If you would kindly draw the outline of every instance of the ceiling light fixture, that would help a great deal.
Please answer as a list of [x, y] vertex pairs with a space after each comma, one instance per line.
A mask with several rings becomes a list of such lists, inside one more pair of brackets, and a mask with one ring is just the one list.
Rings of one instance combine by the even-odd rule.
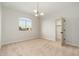
[[40, 14], [39, 9], [39, 3], [37, 1], [36, 9], [33, 10], [35, 14], [35, 16], [43, 16], [44, 14], [42, 11]]

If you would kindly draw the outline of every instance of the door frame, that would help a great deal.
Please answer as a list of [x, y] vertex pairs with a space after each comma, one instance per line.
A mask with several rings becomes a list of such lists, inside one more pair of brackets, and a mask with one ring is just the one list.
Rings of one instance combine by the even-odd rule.
[[55, 39], [57, 42], [57, 27], [56, 23], [57, 25], [57, 20], [60, 19], [61, 19], [62, 23], [61, 21], [62, 25], [62, 27], [61, 31], [62, 29], [61, 35], [62, 33], [61, 45], [64, 45], [65, 43], [64, 32], [64, 21], [65, 21], [64, 17], [60, 17], [56, 19], [55, 22]]

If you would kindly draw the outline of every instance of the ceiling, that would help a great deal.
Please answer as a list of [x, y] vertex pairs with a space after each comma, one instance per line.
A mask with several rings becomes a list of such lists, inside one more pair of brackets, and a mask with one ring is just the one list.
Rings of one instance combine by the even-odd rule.
[[[73, 7], [78, 6], [79, 8], [79, 3], [77, 2], [39, 2], [39, 10], [40, 12], [44, 12], [45, 15], [51, 14], [51, 11], [54, 15], [54, 13], [60, 11], [61, 9], [65, 9], [69, 7], [69, 6]], [[34, 14], [33, 10], [37, 8], [36, 7], [37, 3], [35, 2], [3, 2], [3, 4], [2, 2], [3, 6], [15, 9], [23, 12], [28, 13], [33, 15]]]

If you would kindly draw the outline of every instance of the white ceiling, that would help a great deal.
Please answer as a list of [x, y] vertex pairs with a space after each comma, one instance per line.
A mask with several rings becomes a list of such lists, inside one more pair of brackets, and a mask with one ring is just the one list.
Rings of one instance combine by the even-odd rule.
[[[61, 9], [65, 9], [69, 7], [70, 6], [74, 7], [78, 6], [79, 8], [79, 3], [75, 2], [70, 3], [72, 2], [39, 2], [39, 10], [40, 12], [44, 12], [46, 14], [44, 15], [51, 14], [51, 12], [54, 13], [61, 10]], [[2, 3], [3, 5], [4, 6], [18, 10], [24, 12], [28, 13], [33, 15], [33, 13], [34, 15], [33, 10], [37, 8], [36, 7], [37, 3], [35, 2], [4, 2]]]

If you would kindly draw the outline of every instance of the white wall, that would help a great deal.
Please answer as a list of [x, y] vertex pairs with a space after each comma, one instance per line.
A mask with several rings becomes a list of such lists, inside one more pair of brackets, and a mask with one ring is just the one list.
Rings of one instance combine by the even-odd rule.
[[[65, 33], [66, 44], [67, 43], [69, 43], [67, 42], [79, 45], [79, 25], [78, 27], [79, 23], [79, 4], [77, 3], [72, 4], [74, 3], [66, 3], [68, 4], [64, 3], [60, 4], [60, 3], [56, 5], [52, 5], [54, 6], [52, 8], [55, 6], [59, 6], [54, 8], [56, 9], [50, 9], [53, 11], [50, 12], [50, 16], [48, 13], [47, 15], [45, 14], [41, 19], [40, 26], [41, 24], [41, 33], [40, 33], [39, 20], [38, 20], [32, 16], [21, 12], [17, 11], [7, 8], [3, 8], [3, 12], [2, 17], [3, 15], [2, 20], [2, 31], [3, 29], [2, 34], [2, 40], [3, 44], [5, 44], [11, 42], [17, 41], [30, 39], [31, 37], [35, 37], [35, 38], [39, 36], [39, 32], [41, 35], [42, 37], [47, 39], [52, 40], [54, 41], [55, 39], [55, 21], [57, 17], [61, 17], [63, 16], [65, 18], [66, 22], [65, 21], [65, 26], [64, 26], [66, 30]], [[31, 33], [27, 32], [24, 32], [18, 31], [18, 18], [20, 17], [24, 17], [22, 16], [27, 17], [29, 17], [30, 19], [30, 16], [33, 21], [33, 31]]]
[[1, 46], [1, 3], [0, 5], [0, 48]]
[[55, 41], [55, 19], [54, 21], [52, 16], [45, 16], [47, 17], [42, 17], [41, 22], [41, 34], [42, 38], [43, 38]]
[[[66, 18], [66, 25], [65, 24], [66, 32], [65, 32], [65, 35], [66, 35], [66, 42], [73, 44], [73, 45], [76, 45], [79, 46], [79, 36], [78, 35], [79, 35], [79, 26], [78, 26], [79, 25], [79, 5], [76, 5], [76, 6], [71, 6], [70, 8], [69, 7], [67, 13], [66, 12], [62, 12], [65, 13], [65, 14], [62, 15], [65, 15]], [[68, 13], [68, 14], [67, 14]]]
[[[66, 21], [64, 26], [66, 30], [65, 33], [66, 44], [67, 43], [69, 43], [74, 45], [78, 45], [79, 47], [79, 4], [77, 3], [67, 3], [69, 4], [64, 3], [60, 5], [57, 5], [60, 7], [56, 9], [57, 10], [53, 12], [53, 11], [50, 13], [51, 14], [47, 16], [42, 18], [41, 23], [42, 21], [42, 34], [45, 34], [42, 36], [46, 36], [47, 33], [48, 35], [47, 34], [48, 37], [52, 36], [52, 40], [54, 40], [55, 36], [55, 25], [54, 27], [56, 18], [64, 16], [62, 17], [64, 17]], [[52, 31], [48, 31], [50, 30], [51, 27], [52, 29]], [[55, 9], [51, 9], [53, 10]], [[51, 21], [51, 22], [50, 23], [50, 21]], [[50, 33], [51, 33], [51, 34], [50, 35]]]
[[[3, 15], [2, 20], [2, 44], [5, 44], [15, 42], [26, 40], [35, 38], [39, 38], [39, 20], [33, 16], [29, 15], [29, 14], [18, 11], [5, 7], [3, 7], [2, 11], [3, 9], [3, 12], [2, 17]], [[32, 32], [20, 31], [19, 32], [18, 26], [18, 22], [20, 17], [26, 17], [32, 19]]]
[[79, 23], [79, 4], [75, 4], [77, 3], [68, 5], [62, 9], [59, 13], [55, 14], [58, 16], [64, 16], [64, 17], [66, 21], [64, 24], [66, 24], [64, 26], [66, 30], [65, 32], [65, 36], [66, 42], [67, 43], [79, 46], [79, 35], [78, 37], [79, 33], [79, 25], [78, 27]]

